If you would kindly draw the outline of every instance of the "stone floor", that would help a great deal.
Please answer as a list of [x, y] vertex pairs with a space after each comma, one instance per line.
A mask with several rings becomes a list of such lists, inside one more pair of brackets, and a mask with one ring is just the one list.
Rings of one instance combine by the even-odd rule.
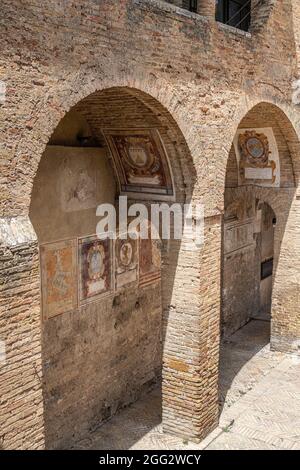
[[159, 390], [155, 390], [133, 405], [122, 411], [92, 434], [79, 442], [76, 448], [105, 450], [122, 449], [164, 450], [181, 449], [188, 450], [219, 449], [300, 449], [300, 359], [279, 353], [271, 352], [269, 346], [269, 322], [254, 320], [236, 333], [222, 345], [221, 356], [220, 401], [221, 414], [219, 427], [198, 445], [162, 433], [161, 424], [161, 398]]

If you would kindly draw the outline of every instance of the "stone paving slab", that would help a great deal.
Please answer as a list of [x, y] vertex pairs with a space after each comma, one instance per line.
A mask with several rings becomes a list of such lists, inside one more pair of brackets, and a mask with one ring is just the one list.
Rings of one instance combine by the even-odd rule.
[[285, 450], [271, 444], [252, 438], [234, 433], [234, 437], [231, 432], [224, 432], [214, 441], [205, 449], [210, 450]]

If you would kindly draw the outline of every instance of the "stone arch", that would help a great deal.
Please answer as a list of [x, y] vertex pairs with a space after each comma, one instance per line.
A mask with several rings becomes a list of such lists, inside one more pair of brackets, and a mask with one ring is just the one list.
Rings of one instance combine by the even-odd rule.
[[[252, 111], [255, 111], [256, 106], [268, 108], [272, 114], [285, 138], [290, 154], [292, 162], [296, 189], [299, 189], [300, 179], [300, 143], [299, 145], [300, 130], [298, 114], [296, 109], [290, 106], [285, 102], [275, 98], [271, 95], [260, 95], [259, 93], [254, 97], [247, 94], [243, 95], [237, 103], [235, 112], [232, 118], [229, 122], [231, 123], [228, 128], [225, 141], [223, 143], [224, 156], [222, 172], [223, 188], [226, 184], [225, 180], [228, 176], [227, 172], [228, 168], [228, 164], [235, 165], [233, 155], [231, 152], [233, 139], [244, 118]], [[228, 157], [231, 158], [228, 162]]]
[[[194, 333], [199, 328], [200, 300], [197, 287], [199, 283], [200, 253], [192, 250], [182, 241], [171, 240], [165, 242], [162, 252], [162, 294], [161, 298], [163, 322], [162, 328], [163, 354], [163, 426], [166, 431], [188, 437], [195, 437], [208, 431], [202, 421], [207, 422], [207, 411], [205, 415], [199, 409], [199, 398], [203, 393], [203, 377], [199, 377], [195, 388], [195, 369], [199, 369], [199, 359], [203, 354], [199, 345], [201, 338]], [[181, 204], [192, 201], [195, 178], [193, 164], [187, 143], [181, 131], [169, 112], [152, 97], [138, 90], [127, 87], [110, 87], [100, 91], [95, 91], [77, 102], [65, 116], [75, 113], [86, 119], [86, 123], [79, 123], [75, 128], [75, 134], [81, 129], [92, 134], [91, 144], [96, 148], [101, 147], [106, 149], [103, 128], [158, 128], [171, 163], [176, 191], [176, 201]], [[42, 332], [43, 357], [42, 364], [44, 383], [49, 384], [44, 390], [45, 441], [47, 447], [67, 446], [83, 432], [76, 417], [80, 406], [68, 401], [67, 384], [61, 382], [62, 368], [69, 360], [61, 346], [66, 340], [72, 350], [86, 348], [81, 340], [76, 344], [71, 342], [76, 324], [87, 333], [94, 329], [88, 323], [90, 318], [96, 319], [98, 315], [97, 306], [95, 302], [93, 307], [78, 305], [65, 314], [43, 321]], [[42, 246], [41, 250], [43, 254], [46, 245], [65, 239], [80, 239], [89, 233], [82, 233], [78, 223], [74, 232], [59, 232], [65, 220], [54, 217], [54, 225], [48, 224], [46, 234], [40, 230], [45, 221], [39, 224], [31, 205], [30, 216]], [[93, 425], [93, 419], [106, 419], [119, 408], [138, 397], [139, 391], [130, 390], [130, 398], [120, 387], [122, 398], [118, 403], [110, 403], [110, 397], [104, 398], [105, 405], [92, 403], [97, 411], [93, 417], [90, 410], [86, 410], [87, 416], [85, 426]], [[35, 187], [40, 177], [39, 170], [50, 156], [47, 147], [40, 163], [32, 193], [32, 200], [40, 198], [43, 191], [43, 184]], [[145, 297], [160, 298], [156, 293], [143, 293], [141, 287], [141, 292], [130, 293], [131, 299], [138, 294], [135, 304], [142, 310], [146, 308]], [[63, 152], [59, 147], [62, 131], [58, 126], [51, 133], [50, 143], [56, 151]], [[111, 312], [113, 317], [120, 308], [114, 293], [107, 308]], [[75, 365], [68, 370], [71, 376], [70, 382], [76, 387], [76, 380], [73, 376], [75, 370], [85, 370]], [[68, 406], [58, 415], [66, 418], [62, 422], [56, 413], [60, 401]], [[215, 423], [215, 401], [213, 396], [210, 406], [211, 420]], [[42, 205], [46, 205], [49, 198], [45, 192]], [[84, 218], [80, 217], [80, 225], [84, 227]], [[182, 400], [183, 396], [191, 396], [190, 400]], [[55, 233], [51, 239], [46, 238], [50, 233]], [[71, 142], [75, 141], [77, 135], [72, 135]], [[118, 319], [118, 325], [127, 319]], [[201, 405], [207, 409], [207, 401]], [[139, 195], [138, 200], [143, 202], [143, 197]], [[138, 197], [132, 196], [133, 202]], [[84, 138], [91, 137], [85, 134]], [[45, 265], [42, 269], [44, 275]], [[56, 375], [55, 370], [61, 374]]]
[[[237, 167], [234, 157], [234, 148], [232, 147], [228, 157], [225, 184], [225, 220], [229, 193], [235, 194], [229, 208], [236, 210], [239, 205], [237, 194], [249, 194], [249, 198], [266, 202], [272, 208], [276, 215], [276, 224], [274, 248], [274, 266], [271, 345], [275, 348], [287, 351], [296, 351], [300, 333], [299, 322], [295, 313], [300, 284], [299, 273], [290, 264], [290, 259], [294, 258], [297, 267], [299, 262], [298, 257], [294, 255], [299, 238], [298, 228], [299, 214], [298, 190], [299, 186], [299, 142], [297, 128], [292, 123], [297, 122], [294, 110], [284, 105], [265, 100], [253, 103], [246, 100], [243, 112], [237, 128], [255, 128], [272, 127], [274, 132], [279, 150], [281, 166], [281, 182], [279, 188], [264, 187], [253, 183], [249, 186], [240, 186], [234, 176]], [[289, 291], [289, 297], [285, 294]]]
[[[228, 110], [225, 123], [223, 114], [214, 120], [214, 126], [204, 126], [204, 130], [197, 133], [194, 128], [195, 142], [195, 146], [197, 149], [197, 181], [202, 183], [197, 186], [197, 191], [201, 199], [205, 205], [206, 216], [221, 214], [224, 208], [224, 189], [228, 175], [227, 169], [230, 164], [229, 159], [231, 154], [232, 174], [234, 178], [236, 164], [234, 160], [234, 154], [231, 153], [234, 137], [241, 122], [246, 115], [259, 104], [268, 107], [273, 110], [274, 118], [278, 121], [281, 131], [286, 137], [286, 142], [291, 156], [295, 181], [295, 186], [298, 193], [299, 191], [300, 169], [300, 147], [299, 142], [300, 130], [298, 114], [296, 108], [291, 107], [283, 100], [276, 96], [273, 89], [269, 89], [269, 93], [263, 93], [259, 85], [253, 94], [248, 91], [240, 97], [233, 98], [235, 105]], [[208, 174], [207, 170], [208, 166], [211, 170]]]

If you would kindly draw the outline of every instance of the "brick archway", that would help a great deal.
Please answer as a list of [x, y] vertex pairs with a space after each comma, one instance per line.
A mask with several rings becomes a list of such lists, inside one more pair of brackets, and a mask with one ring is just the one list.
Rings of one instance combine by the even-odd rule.
[[[105, 337], [111, 336], [117, 344], [111, 351], [106, 347], [106, 356], [97, 345], [97, 340], [106, 343], [100, 332], [95, 334], [88, 318], [106, 318], [101, 303], [94, 302], [93, 309], [80, 303], [71, 314], [67, 312], [60, 317], [43, 320], [42, 332], [43, 340], [44, 424], [46, 447], [66, 447], [92, 426], [112, 416], [119, 408], [133, 401], [147, 388], [147, 383], [156, 381], [159, 367], [156, 356], [153, 365], [149, 357], [159, 346], [158, 341], [160, 332], [157, 325], [160, 321], [157, 303], [153, 299], [151, 288], [139, 287], [116, 291], [111, 295], [113, 306], [106, 300], [107, 308], [116, 324], [121, 324], [117, 329], [111, 329], [109, 318], [105, 323], [107, 331]], [[112, 164], [113, 156], [106, 140], [106, 130], [111, 129], [121, 130], [126, 129], [134, 135], [135, 129], [153, 129], [159, 132], [172, 170], [176, 201], [181, 205], [192, 198], [194, 177], [186, 142], [176, 123], [164, 107], [149, 95], [138, 90], [126, 87], [112, 87], [93, 93], [81, 100], [68, 112], [52, 135], [46, 159], [53, 158], [49, 152], [52, 148], [57, 151], [57, 145], [75, 145], [78, 130], [75, 123], [64, 124], [66, 118], [72, 113], [86, 120], [87, 134], [94, 147], [106, 152], [113, 173], [117, 166]], [[192, 431], [186, 421], [187, 407], [181, 397], [182, 393], [188, 394], [192, 391], [180, 385], [184, 375], [186, 381], [190, 374], [190, 349], [183, 346], [185, 342], [190, 345], [193, 340], [189, 335], [184, 317], [193, 309], [197, 310], [198, 297], [190, 298], [179, 278], [181, 267], [186, 264], [189, 252], [181, 248], [181, 243], [169, 240], [163, 250], [162, 293], [163, 393], [163, 425], [166, 431], [188, 436]], [[96, 220], [94, 230], [81, 214], [81, 227], [70, 219], [72, 214], [62, 214], [59, 222], [57, 212], [51, 213], [51, 206], [47, 206], [50, 195], [47, 189], [42, 189], [41, 181], [46, 181], [38, 170], [33, 188], [30, 218], [37, 232], [39, 243], [52, 243], [61, 239], [87, 236], [96, 231]], [[95, 373], [90, 382], [74, 372], [79, 369], [84, 371], [84, 363], [95, 361], [101, 361], [107, 376], [119, 376], [120, 380], [99, 379]], [[85, 334], [94, 352], [90, 351], [80, 339], [72, 340], [76, 333], [75, 325], [79, 322], [87, 330]], [[131, 332], [137, 322], [130, 317], [138, 316], [132, 307], [133, 297], [140, 306], [140, 328], [136, 327], [136, 339]], [[74, 351], [80, 347], [83, 352], [79, 355], [74, 353], [74, 365], [70, 364], [68, 353], [61, 346], [66, 340]], [[120, 319], [121, 311], [114, 305], [121, 294], [123, 309], [133, 310], [126, 321]], [[141, 191], [138, 196], [131, 192], [131, 200], [149, 204], [150, 195], [144, 197]], [[68, 386], [63, 379], [64, 374], [78, 377], [70, 381], [75, 389], [68, 391]], [[196, 279], [199, 266], [195, 265], [189, 272], [189, 281]], [[70, 143], [65, 143], [68, 127], [74, 130], [75, 135], [70, 137]], [[48, 224], [40, 213], [42, 205], [47, 209]], [[90, 408], [81, 403], [80, 396], [86, 396]], [[154, 313], [157, 317], [152, 329], [155, 335], [149, 330]], [[68, 217], [68, 230], [63, 231], [64, 217]], [[67, 154], [68, 147], [58, 147], [61, 154]], [[40, 164], [46, 168], [45, 153]], [[119, 369], [117, 360], [119, 356], [123, 358]], [[116, 187], [116, 206], [120, 188]], [[68, 327], [71, 333], [59, 333]], [[103, 203], [110, 202], [111, 198], [104, 198]], [[51, 178], [50, 170], [45, 169], [46, 174]], [[42, 191], [47, 191], [41, 203]], [[176, 413], [176, 427], [172, 418]], [[98, 185], [105, 185], [101, 178]], [[115, 181], [121, 176], [115, 173]], [[50, 240], [49, 233], [55, 234]], [[82, 417], [78, 422], [77, 413]], [[43, 229], [47, 224], [47, 234]], [[148, 380], [144, 376], [148, 370]], [[90, 392], [95, 388], [95, 395]], [[42, 265], [42, 276], [45, 269]], [[89, 228], [84, 228], [85, 222]]]
[[[170, 242], [166, 249], [169, 254], [165, 260], [162, 273], [162, 288], [164, 328], [163, 377], [163, 423], [165, 431], [192, 439], [199, 439], [217, 424], [217, 381], [216, 372], [218, 357], [218, 281], [212, 296], [206, 296], [208, 276], [203, 274], [207, 267], [201, 261], [203, 255], [209, 263], [209, 273], [218, 277], [219, 262], [218, 253], [219, 220], [211, 218], [206, 227], [207, 242], [203, 249], [191, 252], [184, 243]], [[45, 116], [33, 127], [30, 144], [26, 130], [16, 153], [18, 156], [21, 149], [30, 147], [34, 149], [28, 170], [23, 202], [16, 211], [17, 216], [8, 222], [8, 250], [11, 254], [11, 265], [18, 267], [22, 256], [24, 272], [20, 286], [25, 295], [20, 297], [20, 302], [28, 301], [28, 309], [22, 309], [23, 320], [20, 324], [21, 329], [28, 323], [31, 329], [24, 332], [24, 345], [30, 342], [30, 348], [22, 351], [24, 358], [28, 357], [28, 362], [23, 362], [28, 378], [29, 392], [25, 394], [27, 403], [31, 403], [31, 414], [22, 428], [18, 428], [18, 437], [16, 442], [12, 437], [16, 431], [14, 425], [8, 425], [5, 435], [4, 447], [39, 448], [50, 445], [47, 441], [45, 406], [43, 399], [43, 383], [45, 370], [50, 364], [43, 362], [40, 320], [39, 264], [38, 241], [27, 216], [22, 216], [17, 213], [28, 212], [27, 203], [32, 187], [31, 177], [35, 176], [41, 156], [40, 152], [44, 152], [48, 139], [57, 125], [58, 116], [62, 117], [62, 108], [54, 107], [53, 114]], [[169, 142], [167, 147], [171, 153], [171, 161], [178, 203], [191, 202], [195, 196], [195, 183], [194, 166], [187, 143], [177, 124], [166, 109], [152, 96], [131, 87], [110, 87], [113, 93], [117, 90], [122, 90], [148, 110], [149, 114], [159, 122], [165, 139]], [[10, 334], [12, 339], [8, 354], [10, 361], [14, 358], [14, 338], [19, 339], [19, 331], [12, 330]], [[11, 312], [17, 312], [18, 307], [11, 297], [8, 303]], [[20, 381], [22, 380], [23, 368], [15, 369]], [[99, 92], [94, 91], [85, 98], [93, 100]], [[23, 150], [19, 165], [28, 154]], [[206, 312], [215, 312], [213, 322]], [[32, 434], [32, 419], [35, 423], [35, 432]], [[75, 106], [83, 103], [85, 99], [76, 101]], [[172, 96], [172, 107], [177, 105]], [[210, 344], [208, 348], [206, 343], [208, 335]], [[14, 238], [17, 229], [19, 236]], [[194, 137], [189, 134], [189, 141]]]
[[[299, 239], [299, 196], [299, 170], [300, 150], [298, 135], [292, 123], [293, 113], [287, 108], [271, 102], [263, 101], [251, 104], [241, 118], [238, 128], [265, 128], [269, 127], [273, 129], [279, 150], [281, 170], [281, 180], [279, 188], [263, 187], [258, 185], [242, 186], [232, 180], [232, 175], [239, 169], [235, 164], [235, 151], [232, 146], [227, 166], [225, 195], [230, 191], [239, 199], [238, 193], [251, 192], [251, 197], [263, 201], [273, 208], [276, 215], [276, 219], [272, 308], [271, 346], [275, 349], [287, 352], [297, 352], [300, 336], [300, 327], [297, 309], [300, 282], [299, 275], [298, 245]], [[292, 258], [294, 266], [290, 265]]]

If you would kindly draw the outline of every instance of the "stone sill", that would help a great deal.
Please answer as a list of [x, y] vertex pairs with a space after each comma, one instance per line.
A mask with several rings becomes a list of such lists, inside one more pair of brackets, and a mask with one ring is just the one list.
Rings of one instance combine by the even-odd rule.
[[252, 34], [251, 33], [240, 29], [220, 22], [216, 21], [216, 23], [219, 29], [230, 32], [237, 35], [248, 38], [252, 38]]
[[[167, 13], [173, 14], [183, 18], [184, 19], [187, 18], [202, 22], [206, 24], [210, 22], [210, 19], [197, 13], [190, 11], [169, 3], [163, 0], [132, 0], [135, 5], [145, 6], [147, 4]], [[221, 22], [216, 21], [214, 22], [219, 29], [228, 32], [232, 33], [241, 37], [252, 38], [252, 34], [250, 32], [244, 31], [235, 27], [227, 25]]]
[[167, 2], [163, 0], [133, 0], [133, 3], [136, 5], [144, 6], [148, 4], [154, 7], [157, 7], [158, 9], [167, 13], [175, 14], [181, 17], [190, 19], [197, 20], [207, 23], [209, 21], [208, 18], [198, 14], [182, 8]]

